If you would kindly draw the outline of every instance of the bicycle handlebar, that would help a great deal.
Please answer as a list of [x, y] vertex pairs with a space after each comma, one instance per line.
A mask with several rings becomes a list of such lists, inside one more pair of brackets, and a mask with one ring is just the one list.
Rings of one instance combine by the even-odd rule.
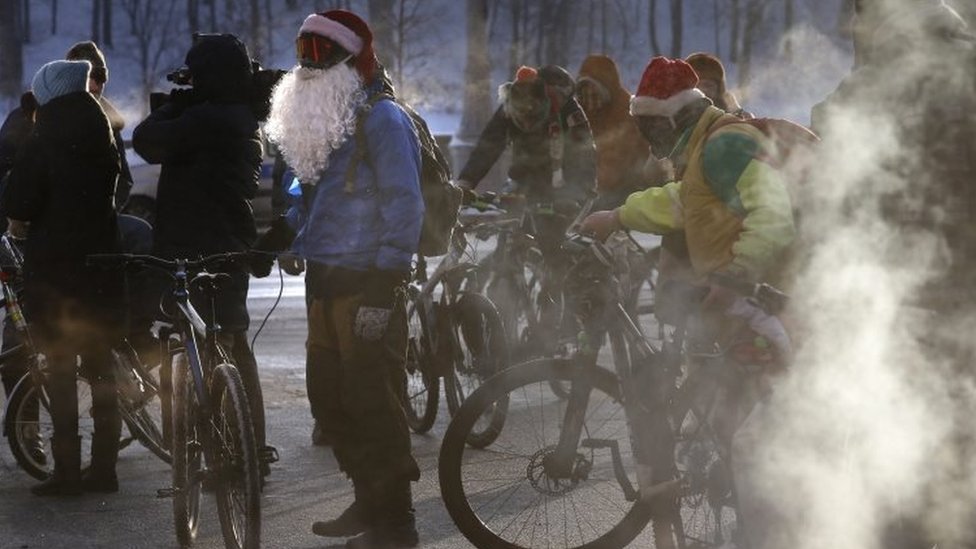
[[86, 264], [90, 266], [109, 268], [126, 268], [130, 266], [149, 267], [172, 274], [182, 268], [188, 271], [195, 271], [206, 270], [221, 264], [240, 262], [248, 260], [255, 251], [240, 251], [214, 254], [193, 260], [183, 259], [166, 259], [155, 256], [142, 254], [89, 254], [86, 259]]

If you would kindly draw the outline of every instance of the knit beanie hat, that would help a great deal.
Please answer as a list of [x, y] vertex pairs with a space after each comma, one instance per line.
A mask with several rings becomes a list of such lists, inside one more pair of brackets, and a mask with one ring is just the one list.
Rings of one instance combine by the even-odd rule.
[[101, 83], [107, 82], [107, 66], [105, 58], [103, 54], [94, 42], [90, 41], [83, 41], [75, 44], [69, 49], [65, 56], [65, 60], [87, 60], [92, 64], [91, 77]]
[[658, 56], [651, 59], [644, 71], [636, 94], [631, 101], [630, 113], [635, 116], [654, 116], [673, 117], [684, 107], [700, 99], [704, 99], [705, 95], [696, 87], [700, 79], [692, 67], [683, 60]]
[[48, 63], [41, 67], [33, 78], [31, 86], [34, 95], [39, 105], [43, 106], [53, 99], [68, 94], [87, 90], [88, 81], [91, 64], [86, 60], [69, 61], [65, 60], [56, 60]]
[[313, 13], [306, 18], [299, 31], [299, 35], [309, 33], [324, 37], [334, 41], [355, 57], [355, 68], [360, 75], [367, 83], [371, 82], [377, 63], [372, 43], [373, 35], [367, 23], [357, 15], [347, 10], [336, 9], [320, 13]]
[[713, 55], [702, 52], [689, 55], [685, 60], [695, 71], [699, 78], [705, 80], [712, 80], [718, 83], [722, 92], [724, 92], [725, 84], [725, 71], [724, 67], [719, 59]]

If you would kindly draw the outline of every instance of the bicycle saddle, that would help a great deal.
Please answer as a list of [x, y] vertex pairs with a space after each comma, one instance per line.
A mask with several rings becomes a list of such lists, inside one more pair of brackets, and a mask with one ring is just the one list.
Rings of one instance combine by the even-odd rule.
[[195, 275], [190, 284], [191, 291], [198, 291], [207, 296], [211, 296], [220, 293], [223, 289], [228, 287], [233, 284], [233, 280], [230, 274], [224, 273], [215, 273], [203, 272]]

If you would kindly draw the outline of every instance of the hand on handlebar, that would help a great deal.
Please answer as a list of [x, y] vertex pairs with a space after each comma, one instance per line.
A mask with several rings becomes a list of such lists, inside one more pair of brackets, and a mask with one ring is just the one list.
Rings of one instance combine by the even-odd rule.
[[623, 229], [619, 219], [619, 215], [617, 210], [602, 211], [595, 212], [586, 217], [582, 222], [579, 229], [580, 233], [591, 235], [602, 243], [612, 232]]

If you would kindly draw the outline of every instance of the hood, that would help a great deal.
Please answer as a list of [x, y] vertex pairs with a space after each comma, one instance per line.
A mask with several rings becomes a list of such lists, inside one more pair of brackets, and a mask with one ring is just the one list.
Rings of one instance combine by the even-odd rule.
[[605, 129], [618, 123], [622, 117], [629, 117], [630, 92], [622, 85], [617, 65], [613, 60], [605, 55], [591, 55], [584, 59], [579, 71], [578, 80], [588, 79], [594, 81], [604, 88], [609, 95], [609, 102], [598, 112], [586, 112], [594, 137]]
[[186, 55], [185, 62], [192, 76], [194, 88], [204, 99], [222, 101], [241, 101], [247, 99], [252, 72], [251, 60], [246, 47], [238, 38], [230, 34], [204, 34], [196, 36], [194, 44]]

